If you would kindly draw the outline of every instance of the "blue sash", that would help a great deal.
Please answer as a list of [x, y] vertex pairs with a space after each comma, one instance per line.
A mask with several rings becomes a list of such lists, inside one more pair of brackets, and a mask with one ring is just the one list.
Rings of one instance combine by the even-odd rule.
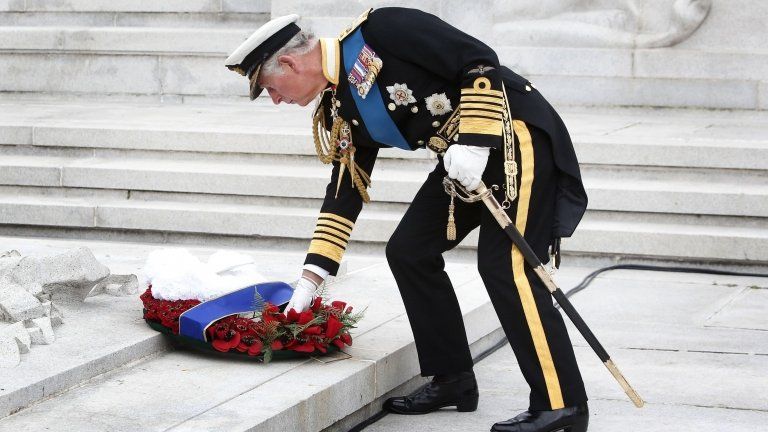
[[251, 312], [262, 306], [256, 305], [255, 291], [259, 293], [260, 300], [276, 305], [281, 305], [289, 301], [293, 292], [291, 286], [283, 282], [268, 282], [246, 287], [223, 295], [199, 304], [181, 314], [179, 318], [179, 334], [188, 337], [202, 341], [207, 341], [206, 329], [215, 321], [230, 315]]
[[[412, 149], [386, 110], [384, 100], [378, 86], [374, 82], [365, 99], [359, 96], [354, 88], [350, 88], [353, 99], [367, 129], [372, 138], [379, 143], [407, 150]], [[357, 58], [365, 43], [360, 28], [343, 40], [343, 54], [346, 73], [350, 74]]]

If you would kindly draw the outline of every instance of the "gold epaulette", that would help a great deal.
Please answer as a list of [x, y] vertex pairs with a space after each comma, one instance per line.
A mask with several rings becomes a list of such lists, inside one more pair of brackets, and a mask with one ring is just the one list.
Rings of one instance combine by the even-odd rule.
[[369, 8], [368, 10], [363, 13], [352, 22], [345, 30], [341, 32], [338, 38], [340, 41], [347, 37], [347, 36], [353, 32], [363, 23], [367, 20], [370, 13], [372, 12], [373, 8]]

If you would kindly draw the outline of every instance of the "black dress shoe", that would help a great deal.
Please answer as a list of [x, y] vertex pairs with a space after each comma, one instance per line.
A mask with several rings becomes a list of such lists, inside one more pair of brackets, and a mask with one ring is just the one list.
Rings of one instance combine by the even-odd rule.
[[474, 373], [470, 371], [457, 374], [438, 376], [420, 389], [408, 396], [388, 398], [385, 402], [383, 408], [387, 411], [398, 414], [426, 414], [444, 407], [456, 406], [458, 412], [469, 412], [477, 409], [479, 395]]
[[548, 411], [527, 411], [509, 420], [500, 422], [493, 425], [490, 432], [586, 432], [588, 426], [589, 414], [587, 404]]

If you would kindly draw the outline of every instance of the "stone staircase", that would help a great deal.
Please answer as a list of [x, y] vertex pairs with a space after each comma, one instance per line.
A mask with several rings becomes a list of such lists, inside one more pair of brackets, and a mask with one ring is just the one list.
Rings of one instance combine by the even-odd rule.
[[[246, 83], [221, 65], [226, 54], [271, 14], [283, 14], [299, 8], [320, 34], [357, 13], [365, 4], [351, 2], [347, 8], [327, 9], [338, 1], [313, 3], [248, 1], [109, 2], [101, 0], [33, 1], [0, 1], [0, 165], [0, 232], [7, 235], [47, 236], [163, 242], [178, 241], [306, 248], [330, 171], [313, 157], [308, 110], [272, 107], [266, 100], [246, 102]], [[755, 50], [755, 60], [749, 60], [746, 49], [732, 55], [749, 63], [739, 70], [720, 65], [667, 72], [685, 62], [670, 62], [670, 56], [682, 50], [564, 49], [499, 46], [500, 56], [536, 79], [538, 89], [563, 105], [618, 105], [617, 94], [624, 94], [628, 105], [665, 105], [654, 101], [666, 98], [671, 106], [753, 108], [736, 111], [637, 108], [563, 107], [563, 115], [572, 133], [590, 197], [590, 209], [575, 236], [564, 243], [566, 254], [603, 263], [621, 260], [679, 261], [726, 265], [761, 265], [768, 261], [768, 199], [768, 117], [757, 100], [764, 73], [763, 51]], [[379, 253], [435, 159], [426, 152], [411, 152], [383, 151], [374, 172], [373, 203], [365, 208], [352, 238], [351, 251]], [[677, 90], [649, 92], [639, 83], [635, 92], [598, 92], [584, 81], [630, 79], [639, 69], [661, 76], [693, 77], [672, 82]], [[750, 97], [703, 77], [720, 73], [722, 79], [749, 81]], [[477, 240], [473, 234], [458, 251], [472, 252]], [[556, 61], [564, 56], [574, 61], [564, 68]], [[568, 99], [563, 91], [582, 95]]]
[[[167, 242], [170, 236], [191, 241], [306, 247], [330, 171], [315, 158], [308, 125], [308, 110], [273, 107], [259, 103], [142, 105], [121, 103], [45, 104], [33, 103], [1, 104], [0, 212], [4, 234], [84, 236], [95, 238], [138, 238]], [[758, 112], [705, 112], [701, 111], [572, 109], [563, 112], [574, 137], [590, 199], [589, 211], [575, 236], [564, 243], [567, 254], [608, 260], [629, 259], [745, 264], [765, 264], [768, 250], [768, 174], [765, 114]], [[373, 174], [372, 203], [365, 208], [354, 231], [352, 251], [380, 251], [434, 161], [427, 152], [383, 151]], [[471, 252], [478, 240], [473, 234], [461, 246]]]
[[205, 97], [230, 97], [242, 94], [242, 80], [222, 66], [222, 58], [269, 18], [270, 5], [268, 1], [223, 0], [201, 0], [164, 2], [87, 0], [43, 1], [8, 0], [0, 3], [0, 93], [4, 98], [83, 99], [108, 98], [122, 100], [181, 102], [188, 98]]

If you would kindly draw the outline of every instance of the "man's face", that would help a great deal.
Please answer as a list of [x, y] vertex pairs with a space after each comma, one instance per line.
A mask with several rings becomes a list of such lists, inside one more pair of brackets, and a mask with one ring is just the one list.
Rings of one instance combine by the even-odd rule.
[[318, 93], [316, 84], [301, 62], [301, 60], [291, 56], [281, 56], [279, 60], [283, 73], [275, 75], [264, 75], [259, 77], [259, 82], [261, 87], [268, 92], [274, 104], [284, 103], [305, 106], [315, 99]]

